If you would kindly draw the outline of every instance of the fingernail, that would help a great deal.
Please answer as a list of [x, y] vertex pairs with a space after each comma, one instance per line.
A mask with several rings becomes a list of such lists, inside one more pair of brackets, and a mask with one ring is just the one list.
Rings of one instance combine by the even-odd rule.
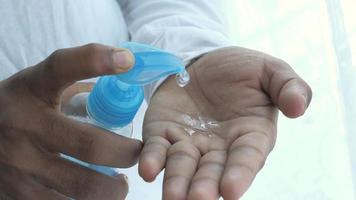
[[133, 54], [129, 51], [125, 49], [116, 49], [114, 50], [113, 59], [114, 69], [121, 70], [127, 70], [133, 66], [134, 64], [134, 58]]

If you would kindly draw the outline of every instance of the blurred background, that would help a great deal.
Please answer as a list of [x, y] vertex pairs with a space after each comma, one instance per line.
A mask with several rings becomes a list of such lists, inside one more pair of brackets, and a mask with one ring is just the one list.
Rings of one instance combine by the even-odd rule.
[[290, 1], [280, 0], [271, 0], [267, 1], [257, 0], [231, 0], [228, 5], [231, 36], [237, 45], [260, 50], [286, 60], [311, 86], [314, 94], [312, 103], [305, 116], [293, 121], [280, 116], [277, 144], [270, 156], [266, 165], [259, 175], [251, 188], [242, 200], [258, 200], [263, 199], [280, 200], [354, 200], [356, 188], [356, 111], [354, 104], [356, 100], [355, 90], [356, 80], [356, 0], [294, 0]]
[[[314, 93], [312, 104], [304, 117], [294, 120], [287, 119], [281, 115], [279, 122], [279, 127], [277, 143], [266, 164], [247, 193], [241, 200], [355, 200], [356, 184], [356, 113], [356, 88], [356, 0], [267, 0], [225, 0], [231, 36], [235, 45], [259, 50], [283, 59], [289, 63], [311, 86]], [[162, 174], [154, 183], [148, 184], [143, 182], [137, 174], [137, 167], [122, 172], [128, 173], [131, 188], [128, 196], [129, 200], [143, 199], [148, 200], [156, 200], [161, 199]], [[140, 128], [143, 116], [143, 111], [135, 121], [136, 131], [136, 137], [140, 138]]]

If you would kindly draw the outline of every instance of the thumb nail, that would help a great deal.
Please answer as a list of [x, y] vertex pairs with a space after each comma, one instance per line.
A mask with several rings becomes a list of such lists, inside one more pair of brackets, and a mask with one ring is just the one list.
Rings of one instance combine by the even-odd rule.
[[133, 54], [129, 51], [125, 49], [115, 49], [113, 55], [113, 68], [116, 70], [124, 70], [126, 71], [131, 68], [134, 64], [134, 58]]

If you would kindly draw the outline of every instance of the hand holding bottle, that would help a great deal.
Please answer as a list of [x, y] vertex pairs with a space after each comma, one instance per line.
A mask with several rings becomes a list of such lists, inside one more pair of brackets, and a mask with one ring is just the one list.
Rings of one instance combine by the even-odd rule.
[[133, 64], [133, 55], [126, 50], [95, 44], [80, 47], [58, 50], [41, 63], [20, 72], [5, 80], [0, 82], [0, 191], [0, 197], [11, 197], [17, 199], [66, 199], [70, 198], [81, 199], [123, 199], [127, 193], [127, 184], [124, 175], [110, 177], [86, 168], [60, 157], [61, 152], [89, 163], [105, 165], [115, 167], [128, 167], [135, 164], [141, 149], [141, 142], [139, 141], [119, 136], [91, 125], [77, 122], [69, 119], [59, 112], [62, 91], [76, 81], [102, 75], [115, 74], [127, 71]]

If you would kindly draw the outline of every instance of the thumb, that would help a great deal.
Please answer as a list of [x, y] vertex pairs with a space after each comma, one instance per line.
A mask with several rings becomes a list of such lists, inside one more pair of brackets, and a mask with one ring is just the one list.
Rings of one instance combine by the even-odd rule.
[[46, 88], [57, 93], [77, 81], [98, 76], [115, 74], [128, 71], [134, 65], [134, 57], [132, 53], [126, 49], [117, 48], [98, 44], [89, 44], [83, 46], [71, 48], [57, 50], [53, 53], [45, 60], [33, 68], [32, 72], [36, 74], [38, 85], [34, 86], [44, 89]]
[[294, 71], [288, 64], [281, 60], [274, 58], [269, 59], [265, 59], [264, 67], [264, 71], [262, 81], [263, 86], [264, 90], [268, 93], [272, 100], [275, 105], [288, 117], [292, 118], [296, 118], [304, 114], [310, 103], [312, 98], [312, 91], [309, 85], [297, 75]]

